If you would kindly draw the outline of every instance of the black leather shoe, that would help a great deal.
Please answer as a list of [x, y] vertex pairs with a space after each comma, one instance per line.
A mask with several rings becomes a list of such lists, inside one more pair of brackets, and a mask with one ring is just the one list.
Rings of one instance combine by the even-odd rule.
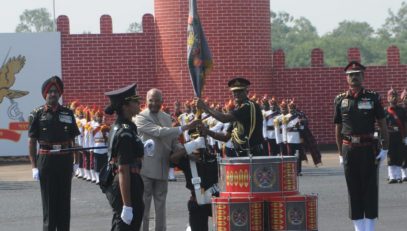
[[404, 181], [401, 179], [397, 179], [397, 183], [402, 183]]
[[406, 177], [402, 179], [402, 181], [406, 181], [407, 183], [407, 177]]
[[395, 179], [392, 179], [387, 182], [390, 184], [398, 183], [399, 182]]

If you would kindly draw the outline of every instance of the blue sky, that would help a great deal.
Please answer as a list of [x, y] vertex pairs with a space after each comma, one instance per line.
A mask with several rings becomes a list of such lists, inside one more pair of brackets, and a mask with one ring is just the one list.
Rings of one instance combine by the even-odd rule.
[[[2, 6], [2, 20], [0, 20], [0, 32], [5, 33], [14, 32], [15, 28], [19, 22], [19, 15], [26, 9], [32, 9], [44, 7], [53, 13], [53, 1], [55, 1], [55, 9], [56, 15], [68, 15], [70, 19], [71, 33], [81, 33], [85, 31], [89, 31], [93, 33], [99, 33], [99, 19], [102, 14], [111, 14], [113, 21], [113, 31], [118, 33], [126, 31], [130, 23], [135, 21], [140, 22], [143, 14], [148, 13], [154, 14], [154, 0], [12, 0]], [[380, 27], [388, 15], [388, 9], [392, 9], [395, 13], [399, 9], [403, 0], [271, 0], [271, 9], [276, 12], [281, 11], [287, 12], [297, 18], [303, 16], [309, 19], [313, 25], [317, 28], [319, 34], [323, 34], [333, 30], [342, 20], [351, 20], [363, 22], [367, 22], [376, 29]]]

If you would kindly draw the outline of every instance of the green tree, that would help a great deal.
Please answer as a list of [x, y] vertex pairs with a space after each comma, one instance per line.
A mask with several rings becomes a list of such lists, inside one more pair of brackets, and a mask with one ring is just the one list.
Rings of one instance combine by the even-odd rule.
[[48, 32], [53, 31], [53, 21], [50, 14], [47, 10], [46, 8], [37, 8], [39, 9], [28, 10], [24, 10], [24, 11], [20, 16], [20, 22], [17, 26], [15, 30], [17, 32]]
[[406, 2], [402, 2], [401, 6], [397, 13], [395, 13], [391, 10], [390, 9], [388, 10], [389, 16], [386, 18], [385, 23], [382, 28], [384, 30], [392, 37], [398, 39], [403, 38], [407, 38], [407, 6]]
[[141, 24], [137, 22], [134, 22], [130, 24], [127, 30], [127, 32], [134, 33], [142, 32], [142, 26]]

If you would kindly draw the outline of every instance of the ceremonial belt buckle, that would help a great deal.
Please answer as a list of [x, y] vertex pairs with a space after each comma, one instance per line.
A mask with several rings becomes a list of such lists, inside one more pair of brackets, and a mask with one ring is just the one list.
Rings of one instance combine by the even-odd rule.
[[360, 143], [360, 137], [351, 136], [351, 143], [357, 144], [355, 143]]
[[399, 129], [396, 125], [395, 127], [394, 125], [393, 130], [397, 132], [398, 130], [399, 132]]
[[52, 145], [52, 150], [60, 150], [62, 146], [63, 145]]
[[193, 177], [191, 180], [192, 184], [196, 185], [194, 184], [200, 184], [201, 182], [201, 178], [199, 177]]

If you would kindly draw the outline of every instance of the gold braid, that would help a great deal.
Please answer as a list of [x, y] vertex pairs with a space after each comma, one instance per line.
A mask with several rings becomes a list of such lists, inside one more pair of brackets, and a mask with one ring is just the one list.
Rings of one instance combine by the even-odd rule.
[[[248, 101], [250, 105], [250, 117], [251, 115], [250, 123], [251, 121], [249, 135], [248, 140], [250, 139], [255, 128], [256, 121], [255, 106], [253, 102], [249, 101]], [[237, 142], [237, 143], [241, 145], [245, 143], [246, 141], [240, 139], [238, 133], [237, 128], [234, 128], [231, 135], [233, 140]]]

